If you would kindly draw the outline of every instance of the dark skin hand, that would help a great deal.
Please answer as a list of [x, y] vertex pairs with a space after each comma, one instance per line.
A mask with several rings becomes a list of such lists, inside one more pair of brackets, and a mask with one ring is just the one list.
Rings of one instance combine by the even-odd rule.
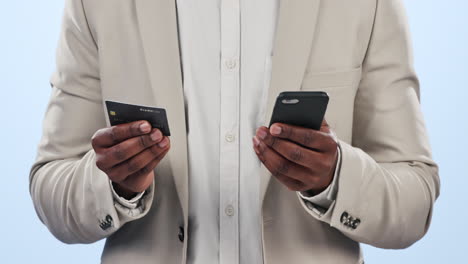
[[254, 149], [258, 157], [269, 171], [283, 184], [291, 191], [295, 191], [306, 192], [311, 195], [315, 195], [323, 191], [329, 186], [333, 179], [338, 157], [337, 141], [335, 135], [330, 129], [326, 121], [324, 120], [319, 131], [311, 129], [279, 123], [272, 124], [270, 129], [263, 126], [257, 129], [256, 135], [253, 139]]
[[101, 129], [92, 136], [92, 145], [96, 155], [96, 164], [99, 169], [106, 173], [109, 178], [113, 183], [114, 188], [119, 195], [127, 199], [131, 198], [150, 187], [154, 179], [154, 169], [164, 157], [170, 148], [170, 141], [168, 137], [163, 136], [159, 129], [152, 129], [151, 125], [146, 121], [138, 121], [130, 123]]

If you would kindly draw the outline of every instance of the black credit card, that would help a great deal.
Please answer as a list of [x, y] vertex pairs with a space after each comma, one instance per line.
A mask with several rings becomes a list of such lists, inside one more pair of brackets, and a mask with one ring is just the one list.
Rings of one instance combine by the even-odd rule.
[[145, 120], [149, 122], [153, 128], [157, 128], [161, 131], [164, 136], [170, 136], [170, 132], [169, 128], [168, 121], [165, 109], [145, 106], [128, 104], [112, 101], [105, 101], [111, 126], [128, 123], [136, 121]]

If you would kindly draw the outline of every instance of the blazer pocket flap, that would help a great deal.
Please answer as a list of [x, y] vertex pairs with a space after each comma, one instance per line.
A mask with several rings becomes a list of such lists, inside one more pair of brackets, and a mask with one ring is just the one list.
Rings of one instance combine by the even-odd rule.
[[350, 70], [337, 71], [319, 72], [311, 72], [305, 76], [302, 87], [305, 89], [323, 88], [332, 87], [338, 87], [351, 86], [359, 83], [361, 79], [362, 67], [358, 67]]

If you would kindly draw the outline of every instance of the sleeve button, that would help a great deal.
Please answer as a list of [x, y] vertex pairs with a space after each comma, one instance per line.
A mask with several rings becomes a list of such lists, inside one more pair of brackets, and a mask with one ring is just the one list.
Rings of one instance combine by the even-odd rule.
[[359, 220], [361, 219], [356, 219], [353, 223], [352, 227], [354, 228], [352, 229], [356, 229], [359, 225], [361, 221]]
[[184, 229], [183, 227], [179, 227], [179, 231], [178, 236], [180, 242], [184, 242]]
[[343, 212], [340, 219], [341, 223], [347, 225], [344, 223], [347, 223], [349, 219], [349, 216], [347, 212]]

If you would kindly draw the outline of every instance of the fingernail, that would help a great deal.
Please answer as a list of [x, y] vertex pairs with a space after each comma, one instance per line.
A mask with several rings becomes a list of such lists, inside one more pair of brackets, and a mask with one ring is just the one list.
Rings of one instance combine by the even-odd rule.
[[260, 143], [259, 139], [255, 136], [253, 138], [253, 143], [255, 147], [258, 147]]
[[271, 134], [276, 135], [280, 135], [282, 131], [282, 128], [279, 126], [275, 125], [273, 126], [272, 126], [270, 130]]
[[161, 148], [165, 148], [168, 144], [169, 143], [167, 139], [165, 139], [157, 145]]
[[150, 136], [150, 137], [152, 141], [156, 141], [160, 140], [162, 136], [160, 132], [158, 131], [160, 130], [157, 130], [153, 132]]
[[257, 132], [258, 137], [263, 140], [266, 138], [267, 134], [263, 129], [258, 129]]
[[145, 122], [141, 124], [140, 127], [140, 131], [143, 133], [147, 133], [151, 130], [151, 126], [146, 122]]

